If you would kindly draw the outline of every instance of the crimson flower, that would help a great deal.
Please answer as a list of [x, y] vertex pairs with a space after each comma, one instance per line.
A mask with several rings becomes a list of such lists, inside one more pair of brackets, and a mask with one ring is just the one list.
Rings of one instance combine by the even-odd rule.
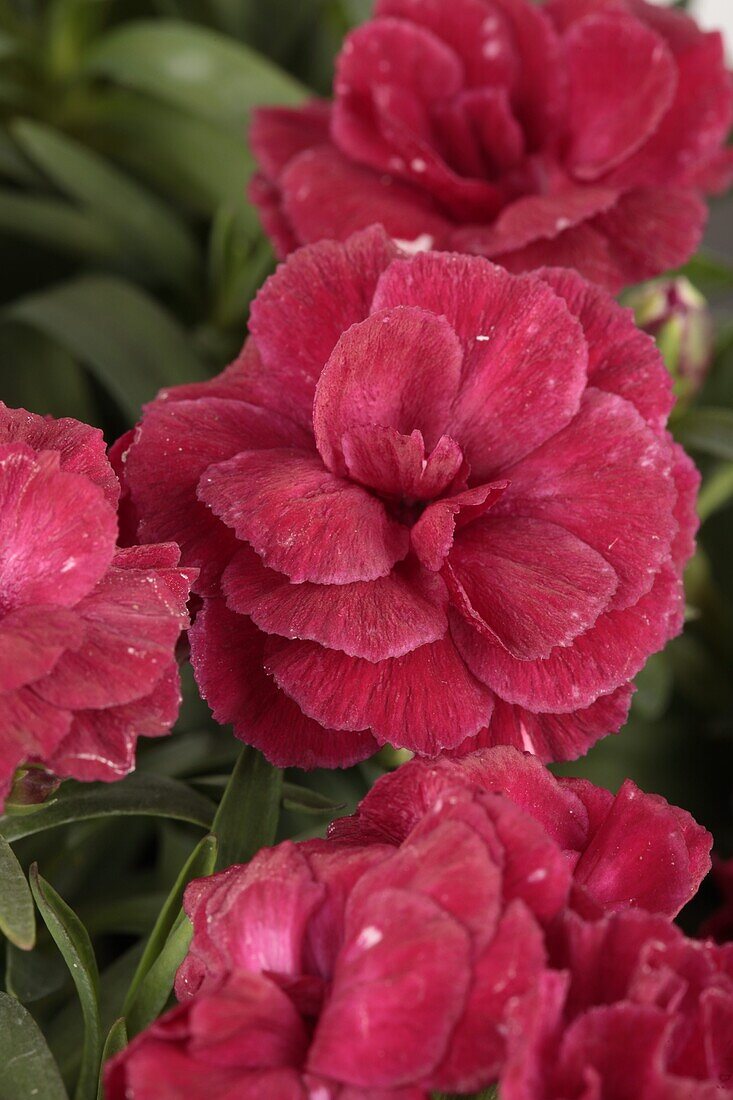
[[499, 792], [536, 820], [560, 849], [573, 875], [568, 905], [588, 920], [624, 908], [640, 908], [672, 919], [695, 894], [710, 867], [711, 835], [686, 812], [657, 795], [644, 793], [628, 779], [616, 795], [585, 780], [557, 778], [534, 757], [508, 747], [498, 747], [451, 760], [443, 758], [433, 762], [414, 760], [378, 780], [362, 801], [354, 815], [333, 821], [328, 834], [334, 840], [361, 846], [374, 843], [399, 845], [420, 820], [439, 802], [445, 803], [451, 789], [458, 785], [467, 789]]
[[184, 905], [193, 925], [193, 938], [175, 985], [181, 1006], [147, 1031], [107, 1068], [107, 1100], [228, 1100], [266, 1096], [286, 1100], [425, 1100], [436, 1091], [471, 1093], [493, 1082], [505, 1065], [514, 1012], [535, 1012], [533, 995], [550, 978], [548, 949], [557, 956], [569, 910], [595, 917], [635, 905], [672, 916], [695, 889], [708, 867], [709, 835], [684, 812], [627, 784], [616, 798], [584, 781], [558, 781], [534, 758], [500, 747], [454, 761], [412, 762], [377, 783], [354, 817], [335, 823], [330, 838], [264, 849], [249, 863], [190, 884]]
[[590, 924], [566, 915], [554, 948], [554, 962], [562, 972], [546, 972], [510, 1021], [509, 1059], [500, 1085], [502, 1100], [669, 1100], [733, 1100], [733, 947], [687, 939], [676, 926], [646, 914], [626, 912]]
[[249, 191], [281, 256], [301, 244], [327, 238], [341, 239], [375, 222], [410, 249], [439, 248], [484, 255], [516, 272], [550, 265], [571, 267], [613, 291], [683, 263], [694, 252], [706, 216], [701, 194], [725, 188], [730, 179], [733, 159], [724, 145], [733, 113], [733, 98], [719, 33], [703, 33], [690, 17], [640, 0], [550, 0], [541, 8], [527, 0], [377, 0], [374, 18], [348, 36], [338, 60], [333, 104], [317, 101], [300, 108], [268, 108], [257, 111], [250, 138], [261, 169]]
[[381, 229], [373, 228], [343, 244], [325, 241], [295, 253], [265, 285], [252, 305], [249, 340], [238, 360], [213, 382], [166, 390], [146, 410], [123, 466], [142, 541], [175, 540], [185, 563], [202, 569], [197, 588], [204, 601], [190, 634], [194, 672], [216, 718], [279, 765], [349, 765], [387, 742], [426, 755], [508, 742], [547, 759], [574, 758], [626, 720], [632, 677], [682, 626], [681, 570], [693, 547], [696, 470], [663, 428], [671, 406], [670, 380], [654, 344], [608, 296], [573, 273], [550, 270], [517, 278], [482, 258], [436, 253], [402, 257]]
[[107, 458], [101, 433], [75, 420], [45, 418], [0, 405], [0, 802], [6, 797], [18, 764], [39, 762], [59, 776], [88, 780], [117, 780], [132, 768], [137, 735], [155, 736], [167, 732], [175, 720], [180, 700], [174, 645], [187, 622], [186, 603], [194, 571], [178, 568], [179, 550], [174, 544], [152, 545], [121, 550], [116, 547], [119, 486]]

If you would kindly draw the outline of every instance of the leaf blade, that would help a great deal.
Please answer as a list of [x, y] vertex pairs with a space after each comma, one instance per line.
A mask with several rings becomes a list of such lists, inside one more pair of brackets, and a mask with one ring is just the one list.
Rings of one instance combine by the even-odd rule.
[[223, 795], [212, 826], [212, 833], [217, 837], [219, 845], [217, 869], [249, 861], [261, 848], [273, 844], [276, 835], [282, 791], [283, 771], [272, 766], [258, 750], [245, 746], [240, 754]]
[[3, 1068], [2, 1100], [26, 1100], [34, 1096], [48, 1100], [69, 1100], [59, 1071], [40, 1030], [30, 1013], [14, 998], [0, 991], [0, 1064]]
[[84, 1037], [81, 1065], [74, 1100], [95, 1100], [97, 1088], [102, 1047], [101, 1028], [99, 1012], [99, 975], [92, 945], [85, 928], [74, 912], [47, 882], [41, 878], [35, 863], [30, 869], [30, 884], [36, 904], [51, 935], [67, 964], [80, 1001], [84, 1023]]
[[297, 104], [307, 97], [306, 89], [286, 73], [259, 54], [215, 31], [172, 19], [132, 21], [114, 29], [100, 40], [87, 56], [87, 69], [135, 90], [155, 97], [195, 115], [241, 129], [245, 124], [253, 106], [259, 103], [276, 104]]
[[3, 310], [2, 317], [27, 324], [42, 331], [83, 362], [134, 423], [137, 419], [141, 405], [152, 399], [160, 388], [182, 382], [204, 380], [205, 372], [188, 339], [177, 323], [157, 302], [127, 281], [110, 276], [88, 276], [70, 280], [16, 301]]
[[52, 803], [39, 807], [33, 814], [7, 815], [0, 818], [0, 834], [9, 842], [69, 823], [114, 815], [149, 816], [172, 818], [208, 829], [211, 825], [215, 809], [213, 803], [181, 782], [151, 773], [136, 773], [115, 784], [69, 784]]
[[0, 836], [0, 930], [12, 944], [23, 950], [31, 950], [35, 943], [36, 932], [35, 925], [35, 913], [30, 888], [20, 865], [12, 849], [5, 839]]

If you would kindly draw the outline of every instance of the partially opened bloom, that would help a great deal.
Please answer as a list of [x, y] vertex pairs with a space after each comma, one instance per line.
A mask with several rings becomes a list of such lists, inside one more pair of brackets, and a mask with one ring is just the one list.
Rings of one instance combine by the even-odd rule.
[[438, 802], [445, 803], [454, 787], [500, 793], [537, 821], [562, 852], [573, 877], [568, 906], [588, 919], [620, 909], [638, 908], [672, 919], [695, 894], [710, 867], [711, 835], [686, 812], [657, 795], [645, 793], [628, 779], [616, 795], [585, 780], [557, 778], [534, 757], [508, 747], [498, 747], [451, 760], [443, 758], [433, 762], [414, 760], [379, 779], [361, 802], [354, 815], [338, 819], [331, 825], [328, 836], [344, 844], [399, 844]]
[[201, 568], [198, 591], [205, 601], [191, 632], [192, 666], [215, 716], [278, 765], [350, 765], [386, 742], [426, 755], [506, 742], [548, 759], [573, 758], [625, 721], [635, 673], [682, 625], [681, 571], [694, 546], [696, 470], [664, 430], [671, 403], [670, 379], [652, 342], [608, 296], [569, 271], [515, 277], [481, 258], [435, 253], [403, 258], [380, 229], [372, 229], [343, 244], [324, 242], [297, 252], [267, 283], [252, 306], [249, 340], [239, 360], [213, 382], [164, 391], [146, 410], [124, 464], [140, 539], [178, 541], [184, 562]]
[[426, 1100], [437, 1091], [472, 1093], [495, 1080], [515, 1048], [513, 1016], [534, 1019], [536, 992], [559, 976], [548, 966], [566, 967], [562, 948], [569, 912], [603, 920], [609, 912], [635, 907], [664, 914], [662, 928], [697, 887], [708, 866], [709, 835], [685, 813], [628, 785], [616, 798], [586, 782], [557, 781], [537, 760], [506, 747], [453, 761], [413, 762], [377, 783], [353, 817], [335, 824], [329, 839], [285, 844], [260, 852], [247, 866], [236, 866], [188, 886], [184, 905], [193, 925], [193, 940], [176, 979], [180, 1007], [135, 1041], [108, 1069], [107, 1100], [218, 1100], [265, 1096], [291, 1100]]
[[549, 264], [571, 267], [614, 291], [683, 263], [695, 249], [705, 217], [702, 194], [722, 189], [731, 179], [733, 159], [724, 145], [733, 114], [733, 98], [719, 33], [703, 33], [690, 17], [641, 0], [550, 0], [541, 7], [529, 0], [377, 0], [373, 18], [348, 36], [338, 60], [333, 103], [315, 102], [299, 108], [265, 108], [256, 113], [250, 140], [261, 167], [249, 191], [281, 256], [303, 243], [338, 238], [377, 222], [412, 249], [439, 248], [484, 255], [517, 272]]
[[500, 1085], [502, 1100], [685, 1100], [732, 1100], [733, 1089], [733, 947], [687, 939], [674, 925], [648, 915], [628, 912], [589, 924], [567, 915], [557, 936], [553, 961], [561, 972], [544, 974], [533, 993], [525, 999], [510, 1023], [510, 1054]]
[[174, 650], [181, 629], [187, 625], [186, 605], [192, 572], [178, 567], [179, 551], [173, 544], [151, 545], [124, 550], [116, 547], [119, 486], [107, 458], [101, 433], [74, 420], [51, 420], [0, 405], [0, 803], [5, 799], [18, 764], [41, 763], [58, 776], [108, 780], [120, 778], [132, 767], [137, 736], [166, 733], [176, 718], [179, 702], [178, 673]]
[[[504, 1058], [504, 1016], [512, 1003], [535, 983], [546, 960], [541, 927], [561, 910], [568, 893], [571, 872], [561, 852], [538, 823], [500, 795], [456, 786], [417, 823], [401, 845], [343, 846], [332, 841], [289, 842], [259, 853], [249, 865], [234, 867], [189, 886], [184, 904], [195, 929], [189, 953], [178, 974], [176, 992], [190, 1008], [167, 1025], [191, 1062], [216, 1059], [211, 1045], [225, 1036], [198, 1039], [198, 1020], [227, 1010], [221, 998], [238, 997], [236, 983], [242, 975], [250, 975], [247, 989], [276, 1008], [280, 1019], [271, 1025], [280, 1046], [288, 1042], [289, 1060], [284, 1065], [297, 1072], [300, 1089], [293, 1096], [426, 1098], [432, 1089], [470, 1091], [494, 1081]], [[238, 1020], [235, 1009], [231, 1034], [227, 1031], [229, 1065], [239, 1067], [244, 1089], [253, 1070], [273, 1072], [269, 1047], [256, 1049], [256, 1017]], [[117, 1095], [142, 1100], [149, 1095], [151, 1069], [139, 1065], [161, 1029], [131, 1048], [111, 1071], [127, 1084]], [[165, 1060], [159, 1061], [156, 1080], [166, 1076]]]

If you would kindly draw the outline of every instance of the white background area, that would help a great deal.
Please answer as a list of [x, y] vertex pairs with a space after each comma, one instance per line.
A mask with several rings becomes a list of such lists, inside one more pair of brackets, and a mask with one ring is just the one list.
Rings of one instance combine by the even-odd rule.
[[710, 29], [719, 29], [723, 31], [726, 37], [729, 57], [733, 57], [733, 0], [693, 0], [691, 7], [692, 12], [703, 25]]

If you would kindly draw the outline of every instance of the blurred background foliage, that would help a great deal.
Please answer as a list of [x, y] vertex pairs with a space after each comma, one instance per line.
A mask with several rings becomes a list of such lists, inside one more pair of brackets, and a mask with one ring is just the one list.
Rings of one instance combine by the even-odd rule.
[[[110, 442], [131, 424], [160, 387], [210, 376], [222, 369], [242, 345], [250, 300], [274, 265], [273, 255], [243, 194], [253, 163], [245, 141], [250, 110], [259, 103], [291, 103], [329, 90], [334, 56], [347, 29], [367, 15], [371, 0], [0, 0], [0, 400], [45, 414], [70, 415], [103, 427]], [[189, 858], [188, 876], [210, 866], [200, 845], [242, 746], [214, 724], [185, 671], [186, 700], [173, 737], [140, 745], [139, 772], [110, 791], [64, 784], [49, 806], [24, 815], [19, 809], [0, 820], [0, 864], [5, 857], [1, 837], [10, 839], [24, 869], [34, 862], [83, 922], [56, 940], [52, 914], [37, 938], [17, 928], [5, 945], [5, 985], [40, 1021], [66, 1083], [91, 1098], [87, 1072], [117, 1016], [149, 933], [170, 890], [172, 912], [180, 906], [181, 869]], [[687, 576], [688, 619], [685, 632], [641, 673], [630, 722], [621, 733], [602, 742], [582, 761], [555, 769], [616, 788], [626, 776], [686, 807], [714, 831], [721, 853], [733, 853], [733, 269], [733, 206], [727, 198], [714, 206], [706, 249], [685, 271], [710, 302], [716, 322], [714, 356], [702, 388], [678, 412], [672, 428], [703, 470], [700, 548]], [[278, 836], [309, 835], [322, 829], [330, 816], [348, 810], [397, 755], [384, 751], [374, 760], [345, 772], [288, 773], [284, 790], [267, 791], [282, 807]], [[60, 910], [41, 883], [35, 890], [41, 912]], [[89, 982], [76, 988], [64, 959], [74, 958]], [[162, 925], [155, 932], [161, 944], [173, 925]], [[685, 918], [694, 928], [701, 909]], [[664, 347], [672, 360], [679, 342]]]

